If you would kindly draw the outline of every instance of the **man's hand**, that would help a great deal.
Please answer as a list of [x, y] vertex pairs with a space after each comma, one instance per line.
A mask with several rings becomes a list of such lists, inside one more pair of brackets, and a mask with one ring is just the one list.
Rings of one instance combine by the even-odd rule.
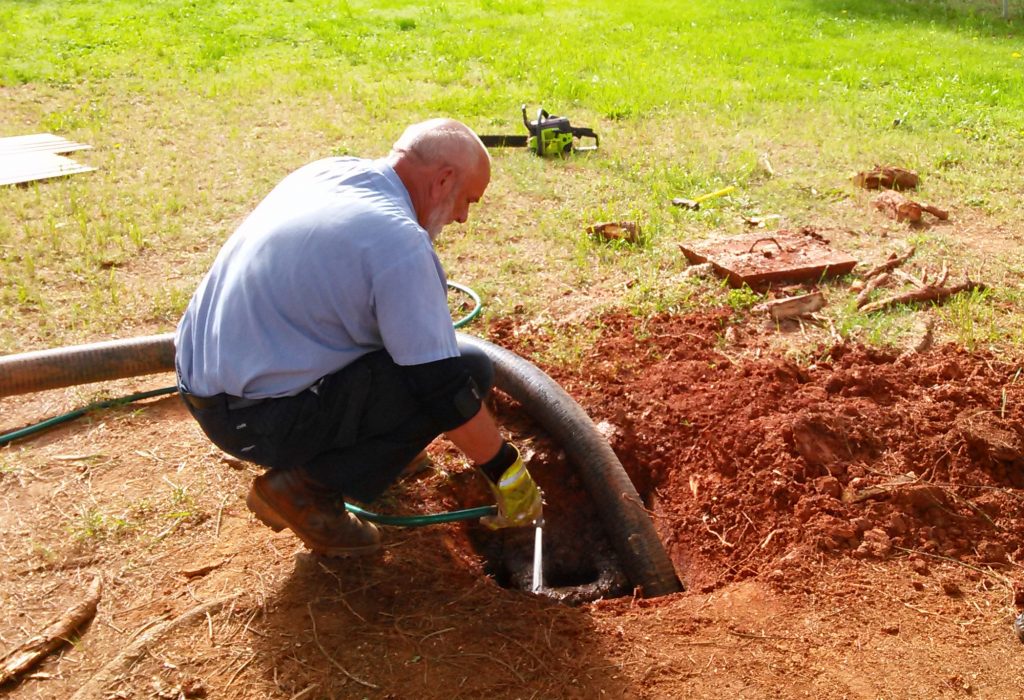
[[502, 474], [496, 484], [484, 474], [485, 480], [495, 497], [498, 508], [498, 515], [481, 517], [481, 523], [492, 529], [527, 526], [541, 519], [543, 512], [543, 494], [527, 470], [517, 450], [514, 462]]

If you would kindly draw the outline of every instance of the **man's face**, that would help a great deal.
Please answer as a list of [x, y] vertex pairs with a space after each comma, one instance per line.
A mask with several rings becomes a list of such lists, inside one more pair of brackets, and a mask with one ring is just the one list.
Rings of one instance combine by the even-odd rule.
[[465, 223], [468, 219], [470, 205], [474, 204], [481, 199], [489, 183], [490, 172], [488, 166], [479, 169], [462, 178], [456, 178], [452, 184], [451, 191], [431, 210], [424, 223], [424, 227], [431, 239], [436, 240], [444, 227], [453, 222]]
[[437, 239], [444, 227], [454, 220], [453, 213], [455, 206], [457, 191], [453, 190], [446, 199], [437, 205], [430, 213], [424, 223], [424, 227], [432, 241]]

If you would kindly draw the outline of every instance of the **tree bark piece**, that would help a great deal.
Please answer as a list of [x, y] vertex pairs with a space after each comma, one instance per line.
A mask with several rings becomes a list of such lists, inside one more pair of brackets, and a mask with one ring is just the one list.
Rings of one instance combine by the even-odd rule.
[[592, 236], [603, 238], [607, 240], [623, 240], [630, 243], [636, 243], [640, 241], [642, 236], [642, 231], [640, 226], [636, 222], [628, 221], [621, 221], [617, 222], [600, 222], [587, 227], [586, 232]]
[[25, 642], [5, 656], [0, 667], [0, 686], [6, 684], [34, 666], [44, 658], [67, 642], [77, 629], [95, 615], [101, 595], [101, 579], [98, 575], [92, 582], [84, 600], [73, 606], [40, 633]]
[[936, 302], [941, 302], [956, 294], [966, 291], [984, 291], [988, 287], [982, 283], [976, 283], [968, 279], [963, 283], [949, 287], [928, 285], [906, 293], [868, 304], [860, 310], [865, 313], [870, 313], [891, 308], [900, 304]]
[[915, 189], [919, 183], [919, 177], [915, 172], [894, 166], [876, 166], [873, 170], [859, 172], [853, 179], [855, 185], [868, 189], [894, 189], [898, 190]]
[[887, 216], [899, 222], [909, 221], [911, 223], [919, 223], [923, 215], [921, 206], [898, 192], [891, 190], [886, 190], [877, 195], [873, 202], [874, 207]]
[[938, 219], [945, 221], [950, 217], [947, 211], [934, 206], [917, 202], [896, 191], [888, 190], [877, 195], [873, 203], [874, 207], [890, 218], [894, 219], [898, 222], [906, 221], [912, 224], [917, 224], [921, 222], [924, 212], [930, 213]]
[[770, 301], [755, 307], [759, 311], [766, 311], [774, 321], [778, 321], [803, 316], [822, 309], [825, 305], [825, 300], [822, 292], [815, 292], [809, 294]]

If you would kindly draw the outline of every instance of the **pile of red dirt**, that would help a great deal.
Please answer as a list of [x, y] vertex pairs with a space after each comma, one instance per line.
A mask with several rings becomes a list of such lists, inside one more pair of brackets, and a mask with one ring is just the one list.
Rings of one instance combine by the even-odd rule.
[[[1024, 381], [1019, 364], [946, 345], [922, 354], [906, 354], [847, 344], [821, 349], [812, 365], [775, 358], [761, 359], [736, 347], [723, 349], [729, 311], [683, 317], [665, 316], [643, 319], [615, 315], [601, 319], [603, 332], [576, 370], [543, 368], [566, 388], [602, 428], [647, 505], [678, 572], [691, 589], [706, 590], [764, 573], [779, 587], [800, 587], [808, 563], [827, 554], [868, 559], [910, 554], [922, 559], [944, 557], [979, 566], [1004, 567], [1024, 554], [1024, 496], [1016, 490], [1024, 484]], [[530, 360], [546, 339], [500, 325], [492, 329], [494, 340]]]

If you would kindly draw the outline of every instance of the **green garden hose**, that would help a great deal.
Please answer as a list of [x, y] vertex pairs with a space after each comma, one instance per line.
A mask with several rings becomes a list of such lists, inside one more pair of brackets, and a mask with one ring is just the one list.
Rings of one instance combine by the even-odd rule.
[[[91, 411], [119, 406], [145, 399], [178, 392], [177, 385], [133, 394], [125, 397], [98, 401], [81, 408], [56, 416], [24, 428], [0, 435], [0, 447], [71, 420], [81, 417]], [[496, 506], [485, 506], [455, 511], [434, 514], [407, 516], [391, 516], [377, 514], [346, 503], [347, 510], [369, 521], [381, 524], [405, 527], [416, 527], [440, 523], [477, 519], [481, 517], [495, 515], [497, 511]], [[466, 315], [453, 323], [454, 328], [459, 329], [473, 321], [482, 312], [482, 301], [478, 294], [469, 287], [449, 281], [448, 286], [469, 296], [474, 301], [474, 308]]]
[[383, 515], [367, 511], [350, 503], [346, 503], [346, 509], [365, 520], [379, 524], [406, 527], [416, 527], [441, 523], [476, 519], [486, 516], [492, 516], [497, 514], [497, 506], [484, 506], [454, 511], [432, 514], [395, 516]]
[[0, 448], [15, 440], [23, 438], [57, 425], [80, 417], [91, 411], [124, 405], [135, 401], [178, 392], [176, 385], [129, 395], [125, 397], [98, 401], [91, 403], [86, 406], [43, 421], [25, 428], [0, 435]]
[[480, 296], [472, 289], [463, 285], [449, 281], [447, 283], [448, 287], [455, 289], [469, 296], [474, 301], [474, 308], [464, 317], [454, 322], [454, 328], [459, 329], [473, 321], [481, 312], [483, 307]]

